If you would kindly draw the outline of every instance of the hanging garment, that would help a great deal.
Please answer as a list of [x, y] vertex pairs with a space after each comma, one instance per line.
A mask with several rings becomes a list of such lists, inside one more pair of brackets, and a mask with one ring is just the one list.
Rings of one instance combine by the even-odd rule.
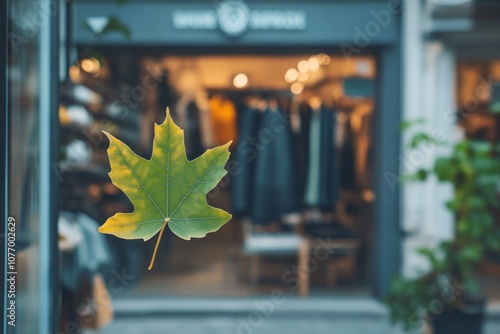
[[158, 85], [158, 93], [157, 102], [163, 112], [167, 107], [173, 107], [173, 102], [175, 99], [174, 92], [169, 82], [170, 76], [169, 72], [165, 69], [160, 76], [160, 81]]
[[185, 128], [184, 127], [185, 138], [186, 152], [188, 160], [192, 160], [203, 154], [204, 148], [202, 144], [200, 124], [199, 111], [195, 103], [191, 101], [188, 105], [186, 109]]
[[296, 173], [297, 191], [298, 198], [297, 199], [297, 203], [304, 204], [304, 197], [307, 181], [309, 168], [310, 126], [312, 113], [311, 109], [307, 104], [303, 104], [300, 108], [297, 115], [299, 126], [297, 131], [293, 134], [294, 164]]
[[256, 157], [258, 152], [255, 143], [257, 139], [259, 128], [261, 113], [252, 108], [246, 108], [240, 112], [239, 118], [240, 122], [239, 135], [239, 140], [236, 148], [232, 154], [237, 168], [232, 168], [236, 172], [231, 176], [232, 188], [232, 200], [233, 212], [238, 215], [244, 215], [249, 213], [252, 206], [253, 182], [254, 169]]
[[[212, 123], [210, 113], [209, 101], [207, 100], [205, 91], [200, 91], [194, 95], [183, 95], [176, 104], [175, 111], [172, 116], [179, 127], [185, 131], [186, 147], [189, 157], [194, 158], [200, 154], [195, 155], [196, 152], [201, 152], [202, 154], [205, 150], [214, 146]], [[187, 141], [190, 141], [191, 149], [188, 148]], [[188, 135], [194, 138], [188, 138]]]
[[328, 109], [323, 106], [321, 110], [321, 126], [320, 131], [321, 135], [320, 148], [320, 179], [319, 200], [317, 204], [318, 208], [328, 211], [332, 210], [339, 196], [340, 181], [339, 158], [335, 145], [336, 111], [332, 109]]
[[78, 285], [82, 275], [92, 275], [97, 272], [100, 266], [107, 264], [111, 261], [110, 252], [104, 236], [97, 232], [98, 223], [83, 213], [78, 213], [74, 214], [63, 210], [60, 214], [59, 220], [70, 220], [72, 224], [77, 224], [83, 237], [81, 242], [75, 248], [73, 252], [68, 253], [64, 253], [63, 264], [61, 274], [61, 282], [64, 287], [73, 291]]
[[176, 112], [173, 116], [175, 121], [184, 132], [185, 137], [184, 137], [186, 149], [186, 152], [188, 160], [192, 160], [201, 155], [206, 150], [202, 142], [202, 137], [200, 119], [200, 111], [195, 101], [181, 100], [177, 105]]
[[371, 145], [371, 136], [372, 120], [371, 105], [362, 105], [357, 108], [355, 112], [360, 114], [359, 117], [359, 125], [356, 130], [355, 142], [356, 152], [356, 185], [360, 188], [368, 188], [371, 186], [370, 177], [371, 174], [369, 164], [369, 157]]
[[58, 247], [61, 252], [69, 252], [74, 250], [83, 240], [83, 234], [80, 227], [77, 222], [72, 219], [67, 219], [63, 218], [66, 212], [62, 211], [58, 220], [58, 232], [59, 238], [58, 243]]
[[210, 113], [210, 106], [207, 94], [205, 91], [200, 91], [196, 96], [196, 105], [199, 111], [199, 117], [201, 136], [201, 141], [203, 145], [204, 149], [213, 148], [214, 144], [214, 136], [211, 116]]
[[314, 207], [318, 205], [320, 200], [319, 196], [320, 194], [320, 183], [321, 147], [321, 110], [317, 109], [312, 111], [310, 126], [309, 149], [309, 154], [308, 173], [304, 199], [305, 204], [311, 207]]
[[232, 101], [220, 95], [216, 95], [210, 99], [210, 107], [213, 130], [214, 140], [216, 145], [222, 145], [227, 143], [228, 141], [233, 140], [233, 145], [236, 145], [237, 135], [237, 118], [235, 106]]
[[297, 209], [296, 185], [293, 164], [291, 132], [288, 123], [279, 110], [268, 110], [263, 113], [260, 128], [258, 135], [257, 152], [255, 163], [254, 182], [254, 186], [252, 200], [252, 219], [255, 224], [266, 225], [280, 221], [283, 215], [293, 212]]
[[346, 123], [348, 118], [347, 115], [341, 112], [337, 112], [336, 115], [336, 120], [335, 141], [336, 150], [340, 152], [341, 149], [345, 143], [344, 142], [346, 138]]
[[355, 163], [354, 140], [354, 135], [349, 115], [348, 114], [344, 123], [344, 127], [343, 131], [345, 135], [342, 146], [341, 151], [341, 182], [342, 188], [351, 189], [355, 188]]
[[345, 78], [343, 82], [343, 88], [345, 96], [356, 98], [373, 98], [375, 90], [375, 82], [373, 79], [360, 77], [352, 77], [350, 78]]
[[335, 144], [336, 136], [336, 111], [320, 105], [320, 108], [312, 112], [309, 135], [309, 155], [308, 174], [304, 198], [306, 206], [319, 208], [330, 212], [338, 198], [340, 183], [339, 159]]

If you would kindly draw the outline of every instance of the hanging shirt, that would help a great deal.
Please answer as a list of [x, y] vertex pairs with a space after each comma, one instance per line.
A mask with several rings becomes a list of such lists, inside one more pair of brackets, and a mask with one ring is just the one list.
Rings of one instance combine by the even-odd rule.
[[249, 213], [252, 206], [253, 180], [255, 162], [256, 156], [258, 152], [253, 140], [257, 139], [259, 128], [261, 113], [252, 108], [246, 108], [240, 112], [240, 117], [239, 140], [236, 148], [232, 153], [236, 166], [237, 173], [231, 174], [232, 192], [232, 201], [233, 211], [235, 214], [244, 215]]
[[343, 142], [340, 155], [342, 163], [341, 164], [341, 178], [342, 188], [350, 189], [354, 189], [356, 187], [355, 164], [354, 137], [354, 133], [353, 129], [351, 125], [351, 120], [348, 114], [344, 123], [344, 127], [343, 131], [345, 136]]
[[210, 107], [215, 145], [222, 145], [232, 140], [234, 145], [237, 138], [237, 117], [235, 107], [232, 101], [219, 95], [216, 95], [210, 99]]
[[371, 185], [370, 177], [371, 173], [369, 159], [371, 144], [372, 113], [370, 112], [371, 106], [369, 105], [362, 106], [358, 109], [364, 108], [364, 110], [356, 110], [356, 112], [361, 111], [359, 128], [356, 133], [356, 176], [357, 186], [360, 188], [369, 188]]
[[299, 115], [298, 115], [300, 126], [298, 131], [293, 134], [294, 142], [293, 144], [295, 161], [294, 162], [297, 178], [296, 179], [298, 195], [297, 202], [304, 205], [304, 196], [307, 183], [309, 167], [310, 143], [309, 144], [310, 136], [310, 125], [312, 110], [307, 104], [303, 104], [298, 111]]
[[187, 154], [189, 159], [195, 158], [202, 154], [205, 150], [214, 146], [211, 118], [209, 107], [209, 102], [206, 98], [206, 94], [203, 90], [193, 95], [186, 95], [181, 97], [176, 104], [172, 117], [178, 126], [185, 131], [185, 137]]
[[267, 109], [262, 115], [260, 129], [257, 137], [258, 141], [256, 148], [255, 172], [253, 178], [254, 186], [252, 200], [252, 219], [255, 224], [266, 225], [275, 222], [279, 222], [285, 214], [293, 212], [297, 210], [296, 181], [293, 165], [292, 144], [291, 131], [287, 122], [282, 114], [279, 110], [271, 110]]
[[60, 212], [59, 220], [66, 220], [77, 225], [82, 235], [82, 241], [78, 243], [73, 251], [63, 253], [62, 269], [60, 279], [61, 285], [68, 289], [75, 290], [78, 286], [82, 275], [93, 275], [103, 265], [108, 264], [111, 260], [110, 252], [105, 238], [103, 234], [97, 232], [98, 223], [88, 216], [82, 213], [73, 213], [65, 211]]
[[319, 199], [317, 206], [321, 209], [329, 211], [333, 209], [333, 207], [339, 196], [340, 180], [339, 156], [336, 150], [335, 141], [336, 117], [336, 112], [335, 110], [322, 107], [321, 112], [321, 126], [320, 159], [320, 180]]
[[336, 137], [336, 111], [322, 106], [317, 110], [313, 110], [310, 124], [309, 139], [309, 154], [308, 175], [304, 197], [304, 201], [307, 206], [319, 208], [330, 212], [338, 198], [340, 183], [339, 156], [337, 152], [335, 143]]
[[186, 152], [188, 160], [192, 160], [203, 154], [204, 150], [202, 143], [200, 124], [199, 110], [194, 102], [190, 102], [187, 106], [186, 110], [185, 119], [185, 128], [184, 126]]
[[309, 152], [308, 174], [304, 198], [306, 205], [313, 207], [319, 205], [320, 169], [320, 165], [321, 151], [320, 147], [321, 139], [321, 109], [313, 110], [310, 123]]

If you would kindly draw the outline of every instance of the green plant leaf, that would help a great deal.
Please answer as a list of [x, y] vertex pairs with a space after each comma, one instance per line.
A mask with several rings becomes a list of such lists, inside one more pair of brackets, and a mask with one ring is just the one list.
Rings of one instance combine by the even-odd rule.
[[416, 125], [426, 124], [424, 123], [426, 123], [424, 119], [420, 118], [421, 119], [409, 120], [405, 120], [400, 123], [400, 129], [404, 131]]
[[452, 159], [447, 157], [440, 157], [436, 159], [434, 166], [434, 171], [439, 181], [444, 181], [451, 180], [453, 177], [456, 168], [454, 163]]
[[443, 145], [444, 143], [445, 142], [439, 140], [424, 132], [419, 132], [414, 134], [410, 141], [409, 147], [412, 148], [416, 148], [420, 145], [424, 144], [439, 145]]
[[470, 148], [476, 155], [485, 156], [489, 156], [492, 151], [492, 147], [493, 148], [491, 143], [487, 141], [473, 140], [474, 141], [470, 141]]
[[224, 167], [230, 156], [228, 148], [231, 142], [207, 151], [199, 157], [191, 161], [187, 160], [183, 132], [173, 121], [167, 108], [166, 120], [160, 125], [155, 124], [152, 157], [148, 160], [137, 155], [125, 144], [110, 134], [105, 132], [110, 141], [108, 152], [111, 168], [109, 175], [113, 183], [125, 193], [134, 206], [134, 213], [118, 213], [111, 217], [99, 228], [99, 232], [110, 234], [126, 239], [141, 239], [148, 240], [160, 232], [149, 270], [154, 262], [156, 252], [164, 230], [167, 225], [173, 233], [183, 239], [199, 238], [204, 237], [207, 233], [216, 231], [232, 218], [231, 214], [207, 204], [206, 194], [213, 189], [227, 172]]
[[442, 267], [438, 258], [438, 254], [435, 250], [427, 248], [422, 248], [417, 250], [417, 252], [429, 260], [430, 263], [433, 270], [438, 270], [442, 269]]
[[399, 178], [400, 182], [403, 183], [419, 181], [425, 181], [429, 174], [429, 171], [424, 169], [419, 169], [419, 170], [413, 173], [407, 174], [404, 175]]

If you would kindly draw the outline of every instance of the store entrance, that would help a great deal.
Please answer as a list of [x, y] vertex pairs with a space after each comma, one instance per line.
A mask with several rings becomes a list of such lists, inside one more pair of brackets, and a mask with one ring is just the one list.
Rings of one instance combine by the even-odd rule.
[[[373, 166], [376, 64], [376, 57], [370, 55], [350, 57], [329, 53], [260, 55], [255, 54], [179, 55], [138, 54], [131, 57], [104, 51], [98, 65], [91, 56], [80, 60], [79, 67], [72, 67], [66, 104], [69, 109], [78, 102], [74, 97], [75, 87], [85, 87], [94, 98], [82, 103], [102, 127], [112, 131], [143, 157], [150, 158], [154, 123], [162, 122], [168, 105], [175, 120], [185, 130], [188, 159], [194, 159], [206, 149], [232, 140], [229, 173], [208, 196], [209, 203], [233, 213], [233, 219], [219, 231], [201, 239], [181, 240], [169, 232], [164, 235], [153, 271], [146, 270], [155, 242], [129, 241], [106, 236], [112, 255], [112, 268], [123, 268], [137, 278], [125, 293], [131, 296], [244, 296], [265, 294], [277, 289], [287, 293], [305, 295], [368, 294], [373, 261], [374, 205]], [[131, 211], [132, 207], [126, 197], [103, 176], [99, 182], [79, 178], [76, 184], [82, 188], [85, 208], [99, 223], [117, 212]], [[87, 141], [91, 163], [103, 171], [108, 169], [105, 153], [108, 144], [102, 141], [92, 143]], [[70, 130], [62, 141], [75, 144]]]

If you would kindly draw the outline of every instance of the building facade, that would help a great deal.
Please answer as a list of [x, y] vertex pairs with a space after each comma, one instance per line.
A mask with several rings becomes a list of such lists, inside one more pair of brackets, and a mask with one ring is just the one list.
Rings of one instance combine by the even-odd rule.
[[[2, 40], [0, 71], [6, 71], [1, 85], [2, 103], [7, 111], [1, 118], [4, 182], [2, 213], [5, 223], [12, 217], [16, 222], [16, 275], [4, 265], [2, 269], [3, 278], [16, 277], [16, 333], [31, 333], [35, 327], [41, 333], [57, 332], [59, 261], [57, 222], [59, 208], [58, 193], [60, 182], [56, 173], [59, 159], [58, 114], [60, 80], [67, 80], [65, 73], [90, 46], [104, 56], [131, 55], [133, 59], [170, 57], [175, 60], [208, 56], [226, 57], [245, 56], [252, 58], [268, 55], [287, 57], [326, 53], [341, 65], [367, 57], [374, 61], [376, 74], [371, 79], [375, 88], [369, 93], [374, 102], [374, 118], [371, 127], [371, 195], [370, 236], [365, 243], [367, 285], [371, 295], [381, 297], [388, 293], [391, 278], [400, 272], [411, 277], [425, 265], [417, 253], [418, 247], [435, 245], [441, 240], [453, 237], [453, 218], [444, 205], [453, 190], [431, 179], [424, 184], [399, 184], [398, 177], [408, 172], [430, 165], [437, 155], [447, 152], [447, 148], [432, 148], [428, 150], [409, 150], [404, 143], [412, 133], [401, 133], [399, 126], [402, 119], [427, 119], [426, 129], [452, 143], [464, 135], [458, 128], [458, 112], [463, 109], [457, 91], [459, 67], [462, 61], [491, 63], [492, 83], [500, 78], [495, 76], [495, 60], [500, 58], [498, 6], [494, 1], [472, 0], [439, 0], [293, 1], [222, 1], [216, 7], [212, 2], [194, 1], [128, 1], [124, 6], [114, 1], [76, 1], [72, 3], [32, 0], [23, 8], [10, 1], [4, 1], [0, 6], [1, 35], [9, 37]], [[9, 285], [3, 285], [2, 329], [8, 329]], [[132, 61], [133, 76], [138, 76], [147, 66]], [[349, 79], [363, 77], [362, 65], [349, 75]], [[8, 240], [2, 240], [1, 256], [8, 258]], [[119, 22], [110, 33], [102, 33], [111, 23]]]

